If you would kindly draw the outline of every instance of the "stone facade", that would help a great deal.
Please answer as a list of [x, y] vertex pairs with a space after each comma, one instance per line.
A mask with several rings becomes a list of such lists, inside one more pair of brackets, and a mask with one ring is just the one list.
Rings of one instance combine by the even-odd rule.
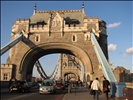
[[70, 80], [74, 81], [81, 80], [82, 79], [83, 81], [82, 72], [82, 67], [80, 63], [79, 59], [71, 55], [65, 54], [61, 54], [60, 57], [59, 61], [60, 60], [59, 62], [61, 63], [61, 75], [60, 75], [62, 80], [66, 81]]
[[118, 82], [133, 82], [133, 73], [130, 73], [130, 70], [128, 70], [121, 66], [117, 66], [113, 71], [114, 74]]
[[0, 70], [1, 74], [0, 81], [9, 81], [14, 75], [15, 77], [14, 69], [15, 71], [15, 69], [14, 65], [5, 64], [1, 64], [1, 72]]
[[107, 59], [108, 59], [107, 44], [106, 23], [105, 21], [101, 20], [98, 19], [98, 17], [92, 18], [93, 17], [88, 18], [85, 13], [84, 11], [84, 7], [82, 4], [82, 9], [78, 10], [46, 10], [40, 11], [36, 10], [36, 6], [33, 14], [30, 18], [26, 19], [17, 19], [14, 23], [12, 27], [11, 39], [12, 39], [16, 38], [22, 31], [25, 38], [10, 49], [10, 52], [7, 60], [7, 64], [14, 64], [16, 67], [15, 71], [16, 75], [14, 77], [18, 80], [31, 80], [33, 67], [35, 63], [39, 58], [48, 54], [57, 53], [62, 53], [71, 54], [77, 57], [82, 63], [84, 67], [85, 76], [85, 80], [88, 81], [94, 79], [95, 77], [99, 77], [103, 76], [103, 74], [100, 67], [98, 66], [100, 65], [98, 61], [97, 57], [92, 44], [90, 40], [90, 31], [93, 29], [98, 42], [102, 49]]

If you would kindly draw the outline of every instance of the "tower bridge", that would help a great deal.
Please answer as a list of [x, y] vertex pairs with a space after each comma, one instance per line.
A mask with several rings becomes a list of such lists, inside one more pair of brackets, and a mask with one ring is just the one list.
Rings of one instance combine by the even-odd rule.
[[82, 79], [83, 82], [83, 78], [82, 67], [79, 63], [79, 59], [78, 59], [75, 57], [71, 55], [65, 54], [64, 55], [63, 53], [59, 55], [59, 58], [56, 66], [53, 72], [50, 77], [52, 79], [66, 81], [71, 81], [69, 80], [74, 81], [76, 81], [80, 79]]
[[[102, 20], [98, 19], [98, 17], [92, 18], [93, 17], [88, 18], [84, 10], [84, 4], [83, 4], [81, 9], [77, 10], [45, 10], [41, 11], [37, 10], [36, 6], [35, 6], [33, 14], [30, 18], [26, 19], [17, 19], [14, 23], [12, 27], [11, 40], [15, 39], [20, 33], [21, 31], [25, 38], [21, 41], [20, 41], [10, 49], [10, 50], [6, 65], [13, 65], [14, 67], [14, 71], [15, 73], [10, 77], [13, 77], [19, 80], [31, 80], [34, 65], [39, 58], [46, 55], [56, 53], [61, 53], [68, 54], [72, 55], [76, 57], [82, 62], [84, 69], [84, 71], [85, 81], [89, 81], [92, 80], [97, 77], [100, 79], [104, 76], [111, 81], [115, 82], [116, 80], [109, 66], [108, 61], [107, 39], [106, 26], [106, 22]], [[67, 76], [70, 72], [71, 71], [65, 72], [68, 69], [64, 67], [60, 67], [63, 68], [61, 72], [61, 77]], [[61, 66], [65, 66], [65, 62], [64, 61], [61, 65]], [[78, 77], [78, 74], [75, 74], [76, 77]], [[94, 34], [91, 33], [93, 32]]]

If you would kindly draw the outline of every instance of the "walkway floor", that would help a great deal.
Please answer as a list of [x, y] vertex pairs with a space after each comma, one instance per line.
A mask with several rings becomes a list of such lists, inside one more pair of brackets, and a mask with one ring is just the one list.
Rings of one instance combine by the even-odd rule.
[[1, 88], [0, 90], [0, 94], [4, 93], [8, 93], [9, 91], [9, 89], [7, 88]]
[[[82, 88], [74, 89], [74, 87], [71, 91], [71, 93], [66, 93], [63, 99], [61, 100], [94, 100], [93, 97], [94, 96], [89, 94], [89, 90], [86, 88]], [[106, 100], [104, 94], [102, 93], [103, 94], [99, 95], [99, 100]], [[112, 99], [111, 98], [108, 100], [124, 100], [123, 98], [119, 98], [119, 99], [118, 98]]]
[[[74, 87], [71, 91], [71, 93], [66, 93], [62, 100], [94, 100], [93, 97], [94, 96], [89, 94], [89, 90], [86, 88], [81, 88], [75, 89]], [[8, 92], [8, 88], [2, 88], [1, 87], [0, 94]], [[105, 100], [105, 97], [103, 93], [100, 95], [99, 96], [99, 100]], [[123, 98], [119, 98], [111, 99], [111, 98], [108, 100], [126, 100]]]

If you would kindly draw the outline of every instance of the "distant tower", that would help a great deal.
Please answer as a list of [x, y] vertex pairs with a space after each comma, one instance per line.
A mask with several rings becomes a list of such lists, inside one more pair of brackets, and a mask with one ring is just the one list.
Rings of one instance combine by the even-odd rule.
[[61, 67], [61, 77], [63, 80], [68, 79], [69, 79], [69, 78], [73, 80], [73, 79], [78, 80], [78, 79], [82, 79], [81, 72], [82, 74], [81, 70], [81, 66], [79, 61], [80, 60], [75, 57], [71, 55], [67, 54], [62, 54], [60, 55]]

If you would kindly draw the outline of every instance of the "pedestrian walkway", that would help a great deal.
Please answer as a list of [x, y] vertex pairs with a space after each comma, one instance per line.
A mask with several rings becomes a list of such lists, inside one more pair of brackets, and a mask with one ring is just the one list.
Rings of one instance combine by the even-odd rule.
[[[86, 88], [81, 88], [75, 89], [74, 87], [71, 91], [71, 93], [66, 93], [62, 100], [94, 100], [93, 97], [94, 96], [89, 94], [89, 90]], [[105, 100], [105, 97], [103, 93], [100, 95], [99, 96], [99, 100]], [[123, 98], [117, 99], [119, 98], [113, 99], [110, 98], [109, 100], [124, 100]]]
[[7, 88], [1, 88], [0, 90], [0, 94], [4, 93], [8, 93], [9, 91], [9, 89]]

